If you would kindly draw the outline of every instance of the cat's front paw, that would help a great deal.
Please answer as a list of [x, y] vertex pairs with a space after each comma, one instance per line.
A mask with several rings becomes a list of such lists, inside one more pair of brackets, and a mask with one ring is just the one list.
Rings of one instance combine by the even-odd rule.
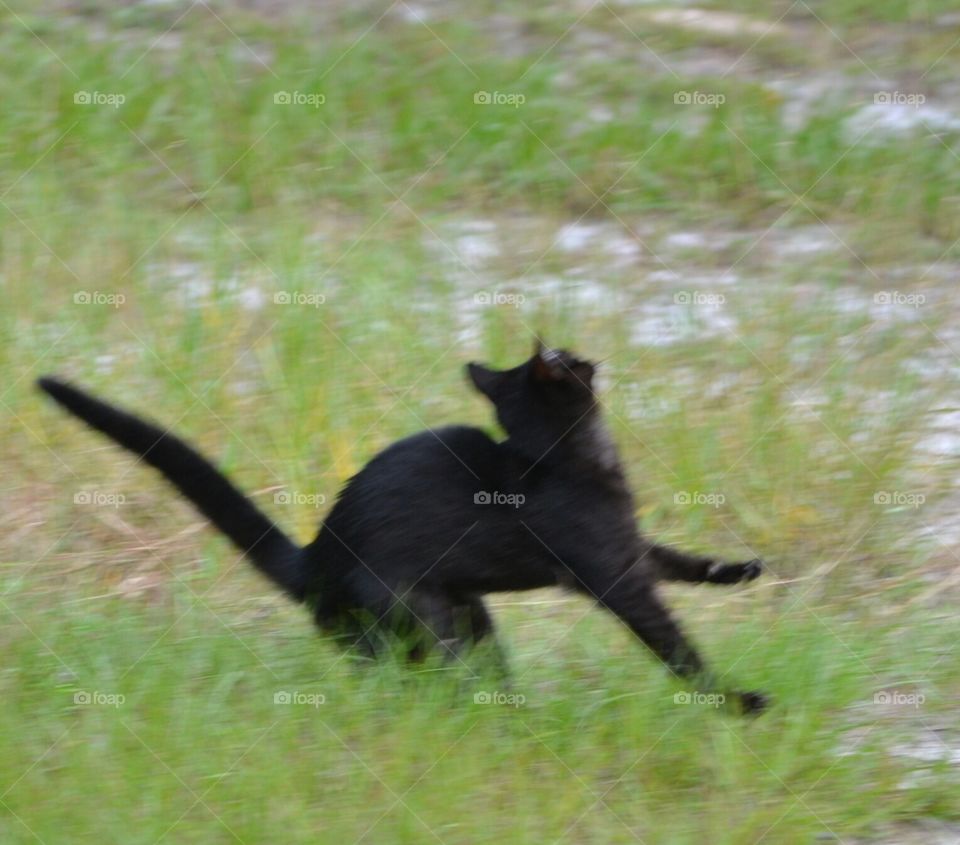
[[759, 577], [763, 570], [763, 562], [759, 559], [754, 559], [746, 562], [733, 564], [715, 563], [709, 567], [706, 580], [711, 583], [726, 584], [731, 584], [751, 581]]
[[755, 716], [759, 715], [767, 709], [771, 705], [771, 700], [769, 696], [763, 693], [755, 691], [738, 692], [737, 696], [740, 712], [744, 715]]

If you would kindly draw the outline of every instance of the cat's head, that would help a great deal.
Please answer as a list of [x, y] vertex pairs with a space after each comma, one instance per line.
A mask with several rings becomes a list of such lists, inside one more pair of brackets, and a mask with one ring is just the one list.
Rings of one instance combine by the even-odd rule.
[[494, 404], [498, 420], [509, 434], [519, 434], [533, 426], [541, 426], [545, 423], [567, 427], [588, 415], [597, 406], [593, 387], [594, 365], [568, 351], [545, 348], [538, 340], [533, 356], [519, 366], [506, 370], [494, 370], [477, 363], [467, 364], [467, 372], [474, 387]]

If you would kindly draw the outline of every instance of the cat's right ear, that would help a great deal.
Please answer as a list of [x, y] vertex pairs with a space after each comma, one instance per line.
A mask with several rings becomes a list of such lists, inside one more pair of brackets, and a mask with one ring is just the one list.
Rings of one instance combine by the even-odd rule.
[[467, 373], [472, 383], [477, 390], [484, 395], [493, 401], [495, 392], [500, 380], [500, 373], [477, 363], [472, 362], [466, 365]]

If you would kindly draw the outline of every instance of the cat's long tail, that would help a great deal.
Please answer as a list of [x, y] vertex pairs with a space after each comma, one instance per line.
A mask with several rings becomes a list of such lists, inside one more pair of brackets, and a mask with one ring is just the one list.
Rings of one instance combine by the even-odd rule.
[[104, 402], [54, 378], [43, 377], [36, 384], [65, 408], [92, 427], [105, 434], [158, 470], [249, 558], [257, 568], [293, 598], [302, 602], [307, 589], [306, 574], [302, 571], [300, 549], [213, 465], [182, 440], [165, 430]]

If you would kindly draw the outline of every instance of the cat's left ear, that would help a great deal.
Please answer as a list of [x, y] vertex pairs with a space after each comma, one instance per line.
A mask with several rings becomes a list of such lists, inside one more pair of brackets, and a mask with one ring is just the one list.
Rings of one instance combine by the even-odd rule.
[[531, 360], [531, 372], [535, 381], [545, 383], [562, 381], [566, 374], [565, 369], [556, 353], [543, 347], [539, 342]]
[[531, 360], [531, 372], [534, 380], [543, 383], [578, 383], [587, 388], [591, 388], [595, 368], [590, 362], [580, 360], [554, 350], [548, 350], [540, 348]]
[[501, 373], [474, 362], [467, 364], [466, 368], [467, 374], [475, 388], [481, 393], [486, 396], [492, 401], [500, 381]]

